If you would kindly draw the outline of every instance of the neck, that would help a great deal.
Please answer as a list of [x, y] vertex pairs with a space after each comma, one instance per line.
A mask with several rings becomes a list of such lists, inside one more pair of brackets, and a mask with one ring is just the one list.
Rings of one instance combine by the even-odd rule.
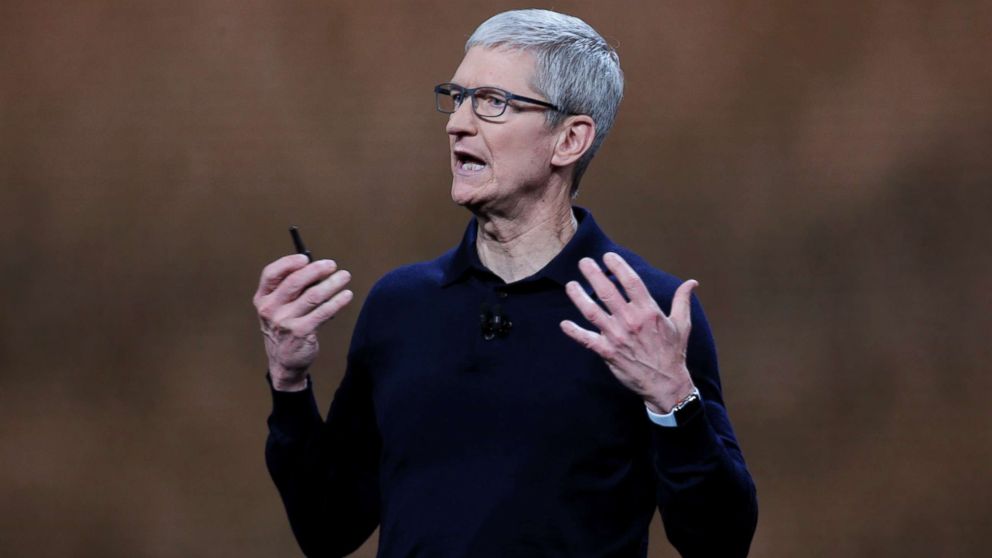
[[532, 275], [541, 269], [556, 256], [573, 236], [577, 228], [577, 222], [572, 211], [571, 204], [567, 201], [547, 208], [537, 207], [507, 215], [477, 215], [478, 229], [476, 246], [481, 262], [490, 270], [506, 282], [510, 283]]

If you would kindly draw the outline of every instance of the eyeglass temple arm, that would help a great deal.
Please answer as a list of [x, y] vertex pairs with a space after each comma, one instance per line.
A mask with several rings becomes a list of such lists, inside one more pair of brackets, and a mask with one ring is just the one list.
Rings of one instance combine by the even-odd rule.
[[553, 104], [540, 100], [527, 97], [506, 92], [506, 96], [508, 100], [516, 100], [523, 101], [535, 104], [549, 108], [559, 112], [566, 112]]

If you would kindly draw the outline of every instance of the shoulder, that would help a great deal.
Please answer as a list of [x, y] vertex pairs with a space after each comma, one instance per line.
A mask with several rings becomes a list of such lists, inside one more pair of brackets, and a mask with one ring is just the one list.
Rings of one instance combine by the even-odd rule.
[[404, 265], [387, 273], [374, 283], [362, 305], [355, 329], [355, 338], [365, 338], [364, 332], [371, 330], [383, 330], [396, 325], [398, 316], [397, 309], [406, 310], [400, 314], [406, 316], [416, 315], [416, 311], [411, 314], [410, 310], [435, 298], [444, 277], [445, 265], [449, 252], [433, 260]]
[[386, 302], [399, 302], [413, 296], [422, 296], [425, 290], [441, 287], [446, 269], [454, 250], [449, 251], [432, 260], [408, 264], [397, 268], [387, 273], [374, 284], [368, 296], [369, 299]]

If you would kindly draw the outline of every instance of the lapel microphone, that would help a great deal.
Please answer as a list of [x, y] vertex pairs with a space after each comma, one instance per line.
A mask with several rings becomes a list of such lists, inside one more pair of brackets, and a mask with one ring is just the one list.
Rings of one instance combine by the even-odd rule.
[[483, 301], [480, 308], [480, 312], [481, 332], [484, 339], [488, 341], [496, 337], [505, 338], [512, 327], [512, 323], [507, 316], [503, 314], [498, 304], [491, 306]]

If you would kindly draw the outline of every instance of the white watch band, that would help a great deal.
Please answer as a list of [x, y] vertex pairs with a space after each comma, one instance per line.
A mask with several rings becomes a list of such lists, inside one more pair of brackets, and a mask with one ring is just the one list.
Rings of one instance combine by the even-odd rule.
[[[675, 417], [675, 413], [674, 409], [670, 412], [666, 414], [659, 414], [652, 411], [646, 406], [646, 410], [649, 418], [655, 424], [665, 427], [677, 427], [678, 425]], [[701, 400], [701, 395], [698, 388], [694, 387], [690, 395], [696, 395]]]

